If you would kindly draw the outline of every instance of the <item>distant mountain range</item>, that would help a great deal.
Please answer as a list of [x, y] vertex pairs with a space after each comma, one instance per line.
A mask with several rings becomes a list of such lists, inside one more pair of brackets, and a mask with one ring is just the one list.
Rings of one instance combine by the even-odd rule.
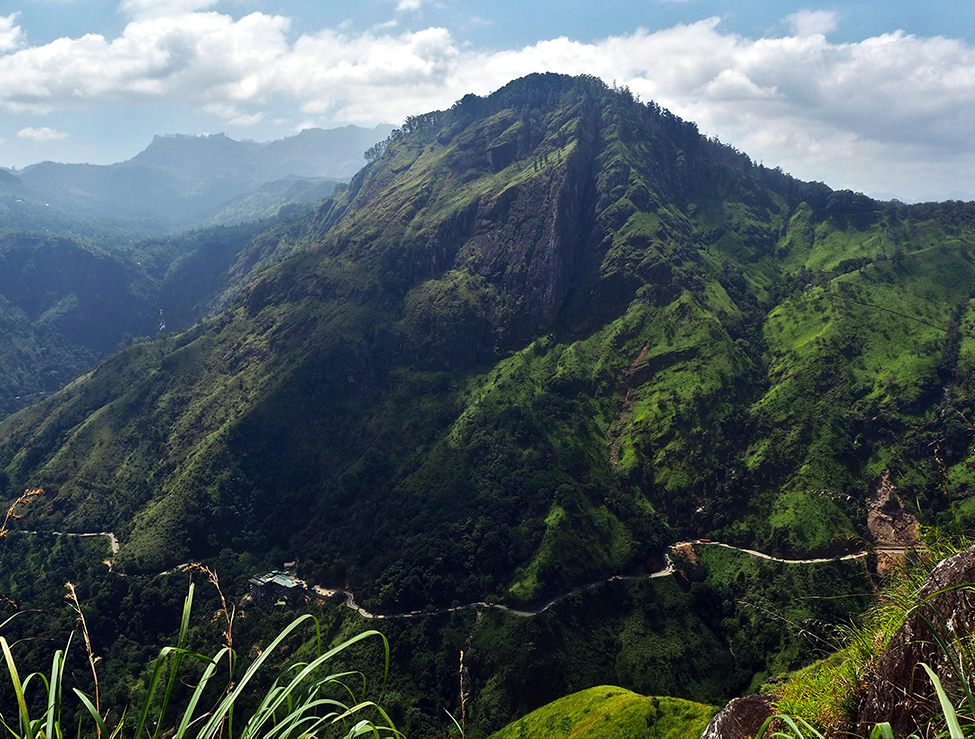
[[349, 179], [365, 162], [363, 152], [387, 136], [393, 127], [381, 126], [370, 129], [350, 125], [336, 130], [308, 129], [292, 137], [266, 143], [234, 140], [223, 134], [199, 136], [176, 135], [157, 136], [146, 149], [128, 161], [110, 165], [39, 163], [13, 173], [0, 171], [0, 192], [75, 217], [108, 219], [138, 228], [147, 233], [171, 231], [198, 226], [241, 222], [271, 215], [274, 209], [289, 202], [309, 202], [309, 192], [316, 200], [325, 197], [337, 183]]
[[365, 163], [363, 152], [389, 134], [393, 127], [388, 125], [366, 128], [350, 125], [345, 127], [325, 130], [316, 128], [306, 129], [293, 136], [270, 142], [237, 141], [222, 134], [199, 136], [176, 135], [156, 136], [148, 147], [130, 160], [114, 167], [144, 167], [168, 173], [176, 180], [195, 187], [214, 180], [237, 180], [237, 187], [281, 179], [291, 175], [311, 178], [319, 176], [348, 181]]

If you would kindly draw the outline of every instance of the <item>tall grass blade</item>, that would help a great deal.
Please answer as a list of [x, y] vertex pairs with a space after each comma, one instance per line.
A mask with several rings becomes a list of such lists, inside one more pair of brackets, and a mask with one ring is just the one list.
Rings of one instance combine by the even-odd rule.
[[176, 649], [172, 651], [173, 657], [168, 681], [162, 705], [159, 710], [156, 728], [152, 739], [158, 739], [163, 729], [165, 717], [169, 707], [178, 677], [187, 638], [194, 591], [194, 583], [190, 582], [187, 595], [184, 601], [180, 629]]
[[96, 724], [98, 730], [102, 736], [110, 736], [106, 725], [103, 718], [87, 696], [77, 688], [73, 688], [73, 691], [79, 698], [91, 715]]
[[[802, 718], [795, 719], [789, 715], [780, 714], [769, 717], [762, 725], [755, 739], [764, 739], [769, 736], [772, 739], [826, 739], [823, 735], [810, 724]], [[792, 733], [785, 733], [778, 731], [768, 736], [766, 733], [775, 720], [780, 720], [788, 726]], [[802, 728], [798, 725], [801, 724]]]
[[[309, 614], [304, 614], [293, 621], [282, 631], [250, 666], [232, 693], [224, 698], [198, 736], [202, 739], [214, 736], [225, 718], [232, 710], [244, 689], [281, 642], [283, 641], [306, 620], [315, 618]], [[244, 734], [246, 736], [246, 726]]]
[[56, 650], [53, 660], [50, 681], [48, 687], [48, 701], [45, 726], [45, 736], [49, 739], [53, 739], [60, 735], [60, 711], [62, 695], [62, 685], [64, 666], [64, 656], [66, 651], [70, 649], [71, 637], [69, 634], [68, 643], [65, 651]]
[[[296, 709], [291, 700], [302, 691], [302, 685], [307, 677], [311, 675], [322, 665], [340, 651], [361, 638], [362, 634], [341, 645], [328, 653], [321, 655], [311, 662], [300, 666], [302, 668], [286, 687], [276, 686], [274, 691], [268, 695], [255, 714], [245, 727], [245, 735], [255, 736], [267, 721], [275, 716], [282, 703], [287, 703], [286, 708], [288, 715], [295, 713]], [[318, 679], [312, 683], [306, 691], [309, 697], [314, 696], [320, 686], [329, 683], [337, 685], [345, 689], [355, 702], [355, 694], [342, 682], [343, 678], [358, 673], [344, 672]], [[342, 709], [343, 715], [349, 715], [350, 711], [346, 705], [336, 701], [335, 704]], [[334, 721], [341, 720], [341, 716]], [[364, 632], [367, 636], [370, 632]]]
[[22, 732], [24, 736], [29, 736], [30, 732], [30, 721], [29, 714], [22, 683], [8, 644], [4, 638], [0, 636], [0, 649], [2, 649], [17, 700], [19, 711], [19, 718]]
[[210, 660], [188, 704], [175, 736], [180, 737], [186, 736], [187, 729], [191, 721], [197, 705], [206, 687], [217, 668], [219, 662], [226, 652], [230, 651], [228, 647], [224, 647]]
[[921, 662], [921, 665], [927, 673], [935, 688], [949, 732], [951, 739], [964, 739], [964, 735], [961, 728], [954, 708], [943, 687], [939, 678], [927, 664]]
[[162, 672], [166, 664], [168, 656], [175, 649], [172, 647], [164, 647], [160, 652], [154, 663], [153, 673], [148, 686], [146, 695], [136, 728], [134, 733], [134, 737], [141, 738], [142, 737], [155, 694], [162, 677]]

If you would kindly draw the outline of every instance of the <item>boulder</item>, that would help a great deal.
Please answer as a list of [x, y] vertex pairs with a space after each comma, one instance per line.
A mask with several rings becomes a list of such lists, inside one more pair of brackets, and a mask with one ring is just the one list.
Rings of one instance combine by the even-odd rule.
[[701, 739], [752, 739], [758, 732], [762, 725], [773, 713], [773, 705], [771, 697], [766, 695], [751, 695], [733, 699], [714, 717], [701, 736]]
[[[928, 723], [941, 710], [933, 686], [920, 664], [925, 663], [933, 669], [950, 695], [957, 695], [961, 687], [946, 655], [934, 637], [952, 642], [975, 632], [975, 591], [957, 587], [975, 583], [975, 546], [944, 560], [936, 566], [922, 587], [917, 600], [919, 604], [893, 636], [881, 657], [858, 716], [858, 736], [867, 736], [875, 723], [888, 721], [898, 736], [907, 735]], [[933, 634], [928, 622], [936, 629]]]

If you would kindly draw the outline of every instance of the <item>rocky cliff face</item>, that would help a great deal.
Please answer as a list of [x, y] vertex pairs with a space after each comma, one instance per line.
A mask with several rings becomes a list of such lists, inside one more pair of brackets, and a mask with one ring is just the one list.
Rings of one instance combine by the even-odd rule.
[[[465, 97], [453, 109], [417, 117], [387, 143], [383, 156], [352, 180], [346, 199], [329, 206], [322, 214], [323, 250], [337, 257], [381, 264], [388, 301], [407, 294], [412, 313], [424, 315], [421, 321], [408, 317], [408, 338], [416, 356], [432, 354], [445, 360], [438, 367], [468, 366], [484, 359], [483, 352], [464, 352], [439, 331], [454, 332], [458, 322], [436, 320], [437, 310], [457, 303], [439, 294], [458, 283], [458, 272], [469, 276], [461, 296], [490, 330], [472, 329], [500, 351], [508, 351], [558, 326], [606, 317], [623, 309], [639, 289], [653, 286], [646, 295], [662, 305], [673, 301], [693, 280], [677, 264], [697, 261], [692, 225], [680, 209], [690, 192], [704, 198], [721, 183], [740, 177], [743, 163], [699, 136], [696, 128], [655, 107], [645, 107], [606, 91], [601, 83], [552, 75], [534, 75], [510, 84], [488, 98]], [[756, 207], [768, 208], [774, 198], [765, 192]]]
[[[598, 105], [583, 93], [573, 96], [573, 84], [552, 74], [551, 78], [516, 84], [487, 100], [465, 98], [451, 114], [433, 113], [413, 121], [408, 135], [392, 137], [381, 160], [351, 183], [348, 206], [334, 209], [343, 219], [324, 239], [324, 248], [335, 255], [376, 258], [389, 278], [385, 286], [390, 293], [407, 292], [411, 313], [424, 315], [422, 322], [408, 316], [410, 339], [425, 348], [434, 346], [448, 367], [464, 366], [483, 359], [477, 352], [445, 351], [449, 341], [437, 332], [451, 331], [456, 322], [443, 323], [432, 317], [442, 299], [424, 298], [458, 282], [458, 271], [472, 277], [463, 291], [489, 326], [486, 341], [509, 348], [549, 329], [557, 319], [584, 263], [596, 213], [598, 159], [603, 136]], [[562, 97], [561, 104], [540, 111], [536, 106], [540, 90]]]

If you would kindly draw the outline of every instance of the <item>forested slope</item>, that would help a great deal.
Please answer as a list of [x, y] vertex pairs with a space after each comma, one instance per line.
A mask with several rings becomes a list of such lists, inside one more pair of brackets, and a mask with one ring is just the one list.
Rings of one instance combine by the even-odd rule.
[[307, 245], [312, 238], [304, 207], [294, 206], [265, 221], [232, 227], [216, 227], [158, 239], [111, 238], [103, 232], [87, 240], [77, 235], [79, 221], [62, 224], [65, 235], [13, 230], [0, 236], [0, 418], [64, 386], [128, 343], [189, 328], [199, 319], [220, 311], [255, 275]]
[[69, 238], [22, 234], [10, 234], [0, 238], [0, 331], [4, 335], [0, 347], [0, 417], [38, 397], [55, 391], [132, 338], [154, 333], [159, 324], [159, 310], [154, 298], [151, 282], [134, 264], [108, 252]]
[[[240, 550], [281, 546], [300, 553], [320, 580], [349, 580], [378, 604], [419, 606], [487, 595], [529, 602], [585, 578], [648, 566], [665, 544], [684, 534], [709, 532], [779, 552], [838, 552], [866, 534], [858, 502], [886, 469], [905, 494], [920, 496], [931, 511], [943, 506], [934, 454], [936, 447], [961, 498], [966, 492], [970, 431], [967, 425], [972, 223], [969, 207], [893, 208], [755, 166], [745, 156], [699, 134], [693, 125], [591, 79], [545, 75], [514, 82], [488, 98], [466, 97], [450, 110], [409, 119], [378, 160], [316, 214], [317, 243], [259, 277], [226, 313], [189, 333], [130, 349], [52, 398], [4, 423], [0, 451], [11, 492], [32, 483], [51, 491], [48, 525], [119, 530], [125, 566], [148, 570], [229, 547]], [[307, 527], [295, 533], [293, 511], [310, 510]]]

